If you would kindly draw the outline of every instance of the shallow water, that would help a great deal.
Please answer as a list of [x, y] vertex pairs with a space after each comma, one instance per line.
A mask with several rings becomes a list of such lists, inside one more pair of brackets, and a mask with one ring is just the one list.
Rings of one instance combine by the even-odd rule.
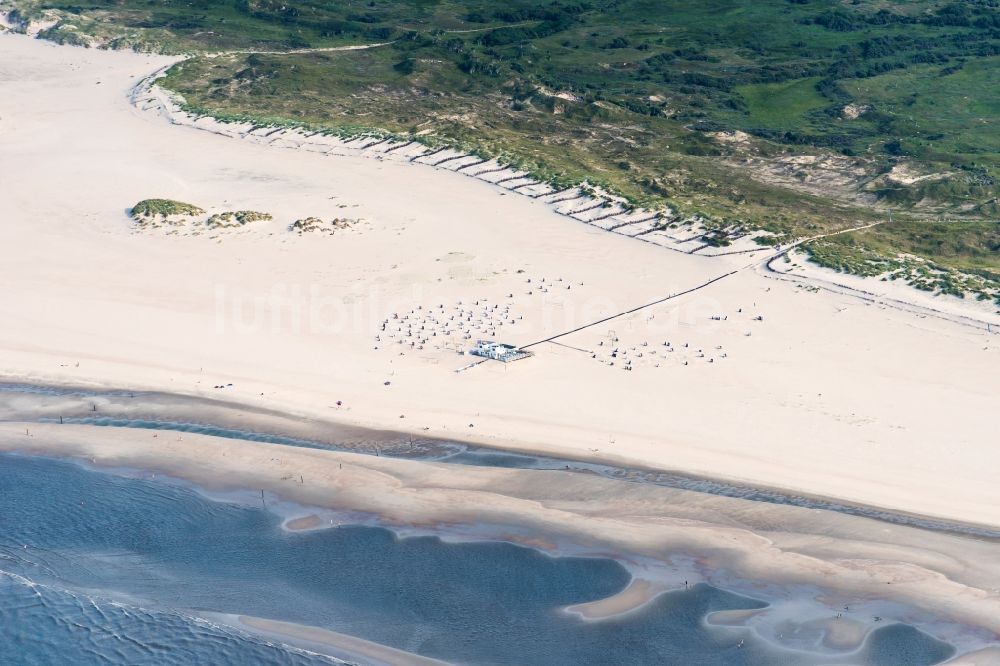
[[5, 382], [0, 382], [0, 393], [26, 394], [33, 395], [69, 397], [126, 397], [133, 398], [144, 394], [141, 392], [122, 390], [91, 389]]
[[329, 666], [333, 660], [269, 641], [213, 623], [196, 619], [189, 614], [144, 608], [136, 604], [123, 604], [69, 590], [35, 584], [9, 574], [0, 573], [0, 619], [0, 658], [4, 664], [44, 665], [71, 664], [78, 666], [117, 664], [156, 664], [162, 666], [189, 666], [195, 664], [251, 664], [265, 666], [292, 664], [303, 666]]
[[827, 657], [777, 650], [744, 629], [709, 626], [703, 619], [713, 610], [762, 608], [765, 603], [705, 585], [663, 595], [639, 611], [600, 622], [587, 622], [560, 610], [563, 606], [604, 598], [623, 589], [631, 575], [618, 562], [601, 558], [551, 557], [531, 549], [498, 542], [448, 543], [433, 537], [400, 538], [384, 528], [352, 526], [301, 533], [284, 532], [279, 517], [259, 507], [214, 501], [180, 484], [101, 473], [69, 462], [0, 454], [0, 664], [97, 663], [130, 664], [251, 663], [324, 664], [321, 657], [200, 619], [214, 613], [251, 615], [328, 628], [427, 656], [468, 664], [663, 664], [718, 665], [839, 664], [919, 666], [941, 662], [953, 649], [906, 625], [889, 625], [875, 631], [858, 654]]

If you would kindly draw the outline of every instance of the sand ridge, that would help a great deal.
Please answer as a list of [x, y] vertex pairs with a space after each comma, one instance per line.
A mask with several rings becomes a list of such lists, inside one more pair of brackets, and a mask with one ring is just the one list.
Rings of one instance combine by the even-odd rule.
[[654, 599], [667, 588], [648, 579], [635, 578], [627, 587], [617, 594], [607, 598], [587, 603], [568, 606], [565, 610], [589, 620], [599, 620], [617, 616], [639, 609]]
[[353, 660], [358, 659], [373, 666], [445, 666], [446, 662], [406, 652], [352, 636], [325, 629], [280, 621], [246, 616], [239, 616], [237, 621], [239, 625], [259, 633], [277, 637], [283, 640], [301, 641], [322, 646], [328, 650], [332, 650], [334, 656]]

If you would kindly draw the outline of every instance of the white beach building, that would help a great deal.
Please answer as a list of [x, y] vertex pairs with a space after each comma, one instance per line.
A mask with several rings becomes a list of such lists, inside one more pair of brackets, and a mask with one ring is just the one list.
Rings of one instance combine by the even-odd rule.
[[531, 353], [523, 350], [515, 346], [494, 341], [486, 340], [477, 340], [476, 344], [468, 353], [474, 355], [506, 363], [526, 358], [532, 355]]

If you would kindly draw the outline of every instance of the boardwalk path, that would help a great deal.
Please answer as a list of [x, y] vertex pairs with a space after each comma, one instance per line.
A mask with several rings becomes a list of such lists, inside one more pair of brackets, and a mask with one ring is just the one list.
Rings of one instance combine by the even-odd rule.
[[617, 319], [706, 288], [724, 279], [750, 268], [755, 268], [762, 265], [772, 272], [771, 262], [786, 255], [791, 250], [805, 243], [827, 237], [874, 227], [889, 221], [885, 220], [878, 222], [802, 239], [776, 252], [761, 260], [754, 261], [742, 267], [734, 269], [686, 290], [670, 294], [662, 298], [635, 307], [630, 309], [611, 314], [600, 319], [528, 344], [522, 345], [521, 349], [527, 349], [535, 346], [554, 341], [574, 333]]

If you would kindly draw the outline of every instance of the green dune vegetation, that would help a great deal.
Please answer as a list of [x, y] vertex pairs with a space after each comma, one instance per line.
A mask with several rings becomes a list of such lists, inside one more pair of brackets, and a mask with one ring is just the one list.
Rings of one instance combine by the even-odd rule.
[[306, 218], [298, 219], [289, 226], [289, 231], [297, 233], [301, 235], [305, 233], [321, 233], [331, 235], [340, 230], [346, 230], [357, 224], [358, 220], [343, 218], [334, 218], [328, 222], [316, 217], [311, 216]]
[[146, 199], [135, 204], [131, 210], [131, 216], [136, 220], [150, 220], [158, 218], [167, 218], [177, 216], [199, 216], [205, 214], [204, 210], [194, 205], [178, 201], [166, 199]]
[[147, 199], [136, 203], [132, 208], [130, 214], [133, 220], [144, 227], [179, 226], [194, 222], [202, 223], [207, 227], [213, 229], [239, 228], [251, 223], [261, 221], [270, 221], [274, 218], [268, 213], [246, 210], [215, 213], [205, 218], [207, 211], [195, 205], [168, 199]]
[[274, 218], [269, 214], [256, 211], [228, 211], [220, 213], [214, 214], [207, 219], [206, 226], [216, 228], [241, 227], [249, 223], [260, 221], [270, 221]]
[[[172, 69], [161, 84], [182, 95], [190, 112], [276, 125], [303, 126], [340, 134], [387, 133], [500, 158], [559, 185], [586, 182], [625, 196], [633, 203], [706, 218], [711, 226], [764, 229], [780, 237], [808, 237], [893, 216], [893, 223], [804, 245], [815, 262], [862, 275], [896, 262], [917, 261], [957, 275], [1000, 286], [1000, 130], [1000, 4], [995, 0], [661, 0], [407, 0], [299, 1], [113, 0], [82, 2], [10, 0], [21, 23], [45, 16], [58, 21], [42, 35], [57, 41], [192, 54]], [[380, 44], [362, 51], [317, 50], [348, 44]]]

